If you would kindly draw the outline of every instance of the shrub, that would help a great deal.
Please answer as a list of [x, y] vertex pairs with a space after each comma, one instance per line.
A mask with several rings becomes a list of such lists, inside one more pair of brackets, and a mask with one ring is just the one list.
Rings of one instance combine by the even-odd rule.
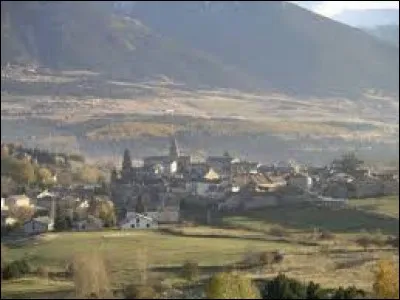
[[268, 266], [271, 262], [272, 261], [271, 254], [270, 252], [262, 252], [259, 257], [259, 263], [263, 266]]
[[335, 237], [335, 235], [331, 232], [327, 230], [323, 230], [322, 232], [321, 230], [320, 239], [323, 240], [333, 240]]
[[333, 295], [330, 297], [333, 299], [358, 299], [362, 298], [366, 296], [366, 293], [362, 290], [355, 288], [357, 287], [352, 286], [345, 289], [341, 287], [334, 291]]
[[363, 237], [361, 237], [356, 240], [356, 243], [360, 246], [364, 248], [366, 250], [371, 244], [371, 239], [365, 236]]
[[197, 262], [192, 261], [188, 261], [186, 262], [185, 262], [182, 268], [182, 273], [184, 278], [188, 280], [192, 280], [198, 276], [199, 271], [199, 267], [197, 263]]
[[387, 244], [395, 248], [399, 248], [399, 237], [397, 236], [398, 237], [393, 237], [389, 236], [387, 239], [386, 244]]
[[259, 257], [259, 263], [263, 266], [267, 266], [269, 265], [281, 263], [283, 261], [284, 255], [278, 251], [274, 251], [272, 252], [262, 252]]
[[124, 293], [125, 299], [155, 299], [157, 296], [157, 294], [153, 287], [152, 287], [148, 285], [137, 285], [131, 284], [133, 285], [129, 285], [124, 289]]
[[31, 267], [27, 260], [23, 259], [21, 260], [16, 260], [8, 264], [4, 267], [3, 274], [3, 279], [7, 279], [18, 278], [30, 273], [31, 271]]
[[287, 233], [284, 228], [283, 228], [279, 226], [275, 226], [273, 227], [269, 230], [269, 234], [273, 236], [279, 237], [283, 237], [288, 234]]
[[261, 287], [263, 299], [357, 299], [361, 297], [365, 297], [366, 293], [362, 290], [351, 287], [345, 289], [341, 287], [337, 289], [324, 289], [320, 287], [320, 285], [311, 281], [307, 285], [297, 280], [289, 278], [282, 274], [267, 282]]
[[320, 285], [315, 283], [312, 281], [310, 281], [306, 289], [306, 299], [322, 299], [327, 298], [327, 292], [321, 289]]
[[206, 294], [208, 299], [260, 299], [259, 291], [256, 286], [252, 283], [251, 279], [245, 277], [233, 272], [225, 272], [213, 275], [206, 287]]
[[288, 278], [285, 275], [281, 274], [266, 283], [262, 290], [262, 295], [263, 299], [305, 299], [307, 292], [306, 286], [296, 280]]
[[380, 246], [380, 247], [385, 245], [387, 242], [388, 241], [384, 239], [381, 234], [376, 234], [374, 235], [366, 235], [356, 239], [356, 243], [362, 247], [366, 250], [368, 247], [373, 245]]

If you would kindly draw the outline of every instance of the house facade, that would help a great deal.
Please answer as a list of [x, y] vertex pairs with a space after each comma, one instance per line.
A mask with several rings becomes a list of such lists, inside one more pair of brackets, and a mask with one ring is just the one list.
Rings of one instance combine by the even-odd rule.
[[52, 231], [54, 228], [54, 221], [48, 217], [38, 217], [24, 223], [23, 228], [24, 233], [28, 234], [29, 235], [45, 233], [45, 232]]
[[153, 229], [158, 227], [158, 223], [157, 220], [147, 215], [139, 213], [134, 212], [131, 212], [127, 213], [126, 217], [119, 225], [120, 229]]

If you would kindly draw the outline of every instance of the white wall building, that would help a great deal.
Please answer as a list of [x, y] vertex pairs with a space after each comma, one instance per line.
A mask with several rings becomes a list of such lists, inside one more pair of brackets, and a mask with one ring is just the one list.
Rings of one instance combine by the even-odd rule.
[[157, 220], [153, 219], [152, 217], [137, 213], [133, 212], [129, 212], [128, 214], [127, 212], [127, 217], [121, 222], [119, 227], [122, 229], [146, 229], [157, 228], [158, 224]]
[[303, 174], [298, 174], [291, 176], [288, 180], [288, 185], [297, 187], [303, 190], [309, 190], [312, 188], [312, 184], [313, 182], [311, 177]]

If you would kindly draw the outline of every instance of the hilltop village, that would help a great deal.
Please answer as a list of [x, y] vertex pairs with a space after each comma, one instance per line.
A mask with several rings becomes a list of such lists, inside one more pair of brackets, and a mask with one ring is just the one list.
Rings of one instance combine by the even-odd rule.
[[[22, 193], [2, 196], [1, 202], [2, 212], [2, 226], [15, 228], [17, 223], [20, 231], [26, 234], [40, 233], [55, 229], [57, 215], [63, 215], [63, 222], [69, 221], [61, 227], [73, 230], [98, 230], [104, 227], [115, 226], [121, 229], [153, 228], [163, 224], [177, 224], [186, 220], [186, 212], [190, 206], [204, 212], [198, 220], [209, 224], [213, 222], [213, 214], [225, 211], [237, 212], [265, 207], [301, 203], [339, 208], [347, 206], [350, 198], [364, 198], [398, 194], [399, 182], [397, 169], [374, 170], [363, 167], [363, 162], [356, 158], [354, 154], [347, 154], [324, 167], [317, 167], [300, 165], [293, 162], [282, 162], [266, 165], [233, 157], [227, 152], [220, 156], [210, 156], [202, 161], [196, 160], [187, 155], [182, 155], [176, 137], [170, 137], [169, 155], [145, 157], [141, 166], [133, 166], [129, 150], [125, 149], [121, 168], [111, 170], [110, 182], [99, 184], [77, 184], [68, 186], [57, 183], [57, 174], [52, 175], [53, 184], [41, 189], [28, 188]], [[12, 156], [37, 163], [41, 151], [27, 153], [23, 148], [16, 148]], [[22, 223], [11, 212], [25, 207], [33, 211]], [[115, 214], [108, 219], [104, 217], [109, 209]], [[61, 157], [62, 163], [66, 163], [65, 157]]]

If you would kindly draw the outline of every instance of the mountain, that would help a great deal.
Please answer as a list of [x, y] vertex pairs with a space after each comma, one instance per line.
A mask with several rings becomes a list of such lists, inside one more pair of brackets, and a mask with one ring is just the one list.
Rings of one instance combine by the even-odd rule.
[[130, 6], [115, 9], [113, 2], [6, 2], [2, 1], [2, 44], [1, 63], [36, 61], [40, 64], [60, 69], [87, 68], [107, 74], [116, 78], [145, 79], [162, 75], [194, 87], [223, 87], [241, 89], [270, 89], [294, 94], [324, 96], [340, 95], [356, 97], [366, 89], [375, 89], [398, 95], [398, 83], [399, 57], [397, 48], [379, 41], [364, 32], [312, 13], [295, 5], [284, 2], [235, 2], [212, 1], [168, 2], [148, 1], [132, 2]]
[[378, 38], [382, 40], [398, 47], [399, 45], [399, 25], [382, 25], [371, 28], [366, 28], [365, 31]]
[[223, 86], [236, 86], [243, 89], [256, 87], [257, 79], [250, 79], [242, 72], [221, 63], [216, 59], [206, 53], [180, 45], [167, 37], [163, 37], [144, 25], [138, 20], [113, 14], [112, 3], [92, 2], [13, 2], [1, 2], [2, 23], [1, 28], [1, 61], [2, 67], [8, 63], [34, 63], [55, 69], [88, 69], [103, 73], [114, 78], [137, 80], [149, 79], [161, 75], [165, 75], [179, 82], [184, 82], [189, 85]]
[[385, 25], [399, 25], [399, 9], [367, 9], [363, 10], [345, 10], [341, 13], [333, 17], [335, 20], [354, 27], [373, 27]]

